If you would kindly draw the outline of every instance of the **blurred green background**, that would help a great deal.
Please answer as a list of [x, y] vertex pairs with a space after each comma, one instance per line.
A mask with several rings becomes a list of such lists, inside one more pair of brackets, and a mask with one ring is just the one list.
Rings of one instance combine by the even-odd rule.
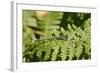
[[41, 11], [27, 10], [23, 10], [22, 14], [23, 26], [23, 62], [33, 62], [50, 61], [57, 61], [74, 60], [78, 60], [91, 59], [91, 42], [90, 44], [91, 36], [91, 15], [90, 13], [74, 12], [69, 12], [51, 11]]

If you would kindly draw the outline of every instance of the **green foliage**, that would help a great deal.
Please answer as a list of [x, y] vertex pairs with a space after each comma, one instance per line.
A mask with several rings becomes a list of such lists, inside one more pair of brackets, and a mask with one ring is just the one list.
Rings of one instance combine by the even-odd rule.
[[[88, 13], [80, 13], [62, 12], [56, 12], [48, 11], [48, 15], [46, 16], [40, 17], [39, 14], [37, 18], [36, 15], [36, 11], [33, 11], [23, 10], [23, 61], [26, 62], [33, 62], [50, 61], [57, 61], [74, 60], [91, 59], [91, 46], [90, 42], [91, 34], [90, 30], [91, 26], [90, 19], [90, 14]], [[63, 35], [65, 37], [60, 37]], [[31, 25], [31, 29], [30, 27]]]

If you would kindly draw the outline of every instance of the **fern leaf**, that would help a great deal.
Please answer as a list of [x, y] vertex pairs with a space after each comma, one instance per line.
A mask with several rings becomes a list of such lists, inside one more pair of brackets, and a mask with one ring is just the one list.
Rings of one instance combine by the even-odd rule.
[[59, 46], [57, 46], [53, 47], [54, 50], [51, 56], [52, 56], [51, 59], [53, 61], [55, 61], [57, 59], [57, 55], [59, 51]]

